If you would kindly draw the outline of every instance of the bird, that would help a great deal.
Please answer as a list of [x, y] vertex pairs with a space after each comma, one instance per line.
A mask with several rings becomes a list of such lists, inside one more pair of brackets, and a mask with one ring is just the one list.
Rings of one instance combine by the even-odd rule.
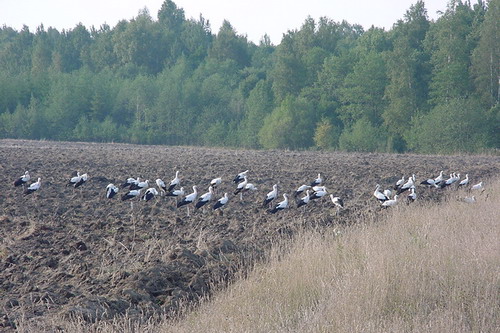
[[208, 192], [207, 192], [200, 196], [200, 197], [198, 200], [198, 201], [195, 206], [197, 209], [200, 208], [212, 200], [213, 194], [213, 187], [211, 186], [209, 186]]
[[398, 195], [396, 194], [393, 199], [391, 199], [387, 200], [382, 203], [382, 207], [386, 208], [389, 207], [395, 206], [397, 203], [397, 201]]
[[234, 191], [234, 195], [238, 194], [239, 193], [244, 189], [248, 182], [246, 175], [245, 175], [242, 182], [238, 183], [236, 190]]
[[226, 192], [222, 198], [218, 199], [216, 203], [214, 204], [213, 209], [214, 210], [216, 210], [223, 207], [227, 204], [229, 199], [228, 197], [228, 193]]
[[442, 183], [444, 179], [443, 173], [445, 172], [442, 170], [441, 170], [439, 175], [434, 179], [434, 182], [435, 186], [436, 186], [440, 185], [441, 181]]
[[470, 204], [471, 203], [475, 203], [476, 201], [476, 200], [475, 196], [471, 196], [473, 197], [467, 197], [463, 198], [463, 201]]
[[298, 208], [305, 205], [309, 203], [310, 199], [310, 189], [306, 190], [306, 195], [304, 197], [300, 198], [298, 202], [297, 203], [297, 208]]
[[132, 184], [136, 184], [139, 182], [134, 178], [131, 177], [129, 178], [120, 186], [124, 188], [127, 187], [131, 186]]
[[257, 188], [254, 184], [250, 183], [248, 183], [244, 186], [246, 187], [242, 190], [245, 192], [250, 191], [256, 191], [257, 189]]
[[234, 183], [238, 183], [243, 180], [243, 179], [249, 171], [250, 170], [246, 170], [244, 171], [239, 173], [233, 180]]
[[145, 189], [148, 188], [149, 184], [149, 180], [141, 181], [140, 180], [139, 176], [137, 179], [137, 183], [131, 184], [130, 187], [131, 190]]
[[121, 200], [123, 201], [134, 198], [140, 195], [142, 189], [138, 189], [136, 190], [130, 190], [126, 193], [122, 195]]
[[112, 183], [111, 183], [107, 185], [106, 190], [106, 198], [110, 199], [114, 197], [118, 192], [119, 191], [118, 187], [117, 187]]
[[326, 191], [326, 187], [324, 186], [313, 186], [312, 188], [313, 192], [324, 191]]
[[447, 180], [441, 183], [440, 187], [443, 188], [444, 188], [453, 184], [459, 180], [460, 178], [459, 173], [457, 176], [454, 171]]
[[337, 197], [332, 194], [330, 194], [330, 197], [334, 205], [336, 206], [337, 210], [337, 211], [344, 208], [344, 204], [342, 199], [339, 197]]
[[312, 186], [316, 186], [320, 185], [323, 181], [322, 177], [321, 179], [321, 175], [319, 172], [317, 178], [313, 181], [312, 181], [310, 185]]
[[21, 176], [14, 182], [14, 186], [17, 187], [22, 185], [24, 186], [31, 178], [28, 171], [25, 171], [24, 175]]
[[79, 172], [77, 170], [76, 176], [71, 177], [69, 181], [66, 185], [67, 186], [73, 186], [80, 181], [81, 177]]
[[469, 181], [468, 174], [466, 174], [466, 176], [463, 180], [462, 179], [458, 185], [459, 187], [468, 185]]
[[277, 184], [275, 184], [274, 183], [273, 188], [270, 192], [268, 192], [263, 202], [262, 206], [265, 207], [273, 200], [278, 196], [278, 193]]
[[214, 189], [216, 189], [218, 185], [219, 186], [222, 182], [222, 178], [220, 177], [216, 178], [215, 178], [211, 180], [210, 185]]
[[24, 195], [28, 195], [40, 189], [41, 185], [41, 178], [38, 178], [37, 182], [33, 183], [24, 191]]
[[84, 184], [88, 179], [88, 176], [86, 172], [85, 174], [81, 175], [79, 180], [74, 184], [74, 188], [76, 188]]
[[408, 179], [408, 181], [398, 188], [396, 193], [399, 194], [400, 194], [408, 190], [413, 186], [414, 186], [414, 176], [410, 176]]
[[310, 185], [304, 185], [306, 184], [299, 186], [295, 192], [294, 193], [294, 197], [296, 197], [300, 195], [302, 193], [308, 189], [312, 188], [311, 187]]
[[389, 189], [387, 189], [383, 191], [383, 194], [388, 198], [390, 198], [392, 195], [392, 191]]
[[269, 212], [273, 214], [281, 210], [288, 208], [288, 196], [285, 192], [285, 194], [283, 194], [284, 200], [278, 203], [274, 208], [269, 210]]
[[193, 192], [185, 197], [180, 201], [177, 204], [177, 208], [179, 208], [185, 205], [187, 205], [194, 202], [196, 199], [198, 194], [197, 190], [197, 186], [196, 185], [192, 187], [193, 191]]
[[185, 194], [184, 189], [182, 186], [181, 188], [170, 192], [167, 192], [166, 195], [167, 196], [177, 197], [181, 197]]
[[179, 185], [181, 180], [178, 176], [179, 175], [179, 171], [176, 171], [176, 173], [174, 179], [172, 179], [167, 190], [169, 192], [173, 191], [174, 188]]
[[146, 201], [150, 201], [154, 196], [158, 195], [158, 191], [153, 187], [147, 189], [141, 199], [141, 200]]
[[410, 193], [407, 195], [408, 201], [413, 202], [415, 201], [417, 197], [415, 191], [415, 186], [412, 186], [410, 189]]
[[376, 188], [373, 194], [379, 201], [383, 202], [389, 200], [389, 196], [388, 198], [384, 193], [380, 192], [380, 185], [378, 184], [377, 183]]
[[429, 186], [429, 187], [432, 186], [436, 186], [435, 184], [435, 180], [432, 178], [428, 178], [430, 179], [425, 180], [419, 183], [422, 185]]
[[155, 182], [161, 192], [165, 193], [167, 192], [167, 188], [165, 183], [162, 179], [158, 178]]
[[471, 190], [483, 190], [484, 188], [483, 182], [481, 181], [480, 183], [476, 184], [471, 187]]
[[397, 181], [394, 187], [394, 190], [398, 190], [404, 183], [405, 181], [405, 177], [403, 176], [402, 178]]
[[310, 199], [313, 200], [315, 200], [323, 197], [328, 194], [328, 192], [326, 188], [324, 186], [322, 189], [321, 187], [318, 191], [314, 191], [310, 196]]

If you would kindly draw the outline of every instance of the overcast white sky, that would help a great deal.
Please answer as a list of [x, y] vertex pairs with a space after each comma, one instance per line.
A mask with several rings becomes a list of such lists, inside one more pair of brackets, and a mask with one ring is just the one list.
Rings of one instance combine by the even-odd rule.
[[[184, 9], [186, 18], [198, 18], [200, 14], [211, 22], [212, 33], [217, 33], [224, 19], [228, 20], [239, 34], [248, 36], [251, 41], [258, 43], [263, 35], [267, 33], [274, 44], [279, 44], [283, 33], [293, 29], [299, 29], [308, 15], [315, 19], [325, 16], [337, 22], [344, 20], [352, 24], [361, 24], [366, 30], [372, 25], [389, 29], [398, 19], [402, 19], [405, 13], [417, 0], [243, 0], [174, 0], [177, 6]], [[164, 0], [0, 0], [0, 24], [20, 30], [25, 23], [33, 33], [42, 22], [46, 29], [51, 26], [60, 30], [73, 28], [80, 22], [89, 27], [93, 25], [98, 27], [105, 22], [112, 27], [121, 19], [129, 20], [137, 15], [140, 9], [147, 7], [154, 20]], [[430, 18], [435, 20], [438, 16], [437, 11], [445, 11], [448, 0], [424, 0]]]

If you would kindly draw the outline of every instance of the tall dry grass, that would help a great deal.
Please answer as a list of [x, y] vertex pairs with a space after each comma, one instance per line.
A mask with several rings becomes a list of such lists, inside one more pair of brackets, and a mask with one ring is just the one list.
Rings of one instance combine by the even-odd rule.
[[344, 230], [340, 235], [333, 232], [327, 234], [307, 233], [292, 243], [284, 256], [278, 250], [270, 262], [256, 267], [249, 277], [236, 283], [181, 320], [163, 323], [162, 330], [166, 332], [404, 332], [500, 332], [500, 200], [499, 181], [491, 185], [497, 190], [478, 196], [476, 204], [468, 204], [452, 199], [438, 205], [399, 206], [377, 222], [359, 224]]
[[[91, 324], [76, 321], [56, 324], [67, 331], [94, 332], [500, 332], [500, 181], [495, 181], [487, 192], [477, 196], [477, 203], [469, 204], [459, 201], [454, 197], [438, 204], [420, 203], [409, 206], [402, 205], [384, 212], [374, 221], [361, 221], [354, 226], [329, 231], [325, 233], [309, 232], [274, 250], [268, 262], [257, 265], [248, 275], [217, 293], [194, 310], [174, 321], [165, 319], [156, 322], [136, 323], [127, 318], [117, 319], [112, 322]], [[25, 331], [31, 331], [28, 324]], [[461, 197], [466, 193], [458, 192]]]

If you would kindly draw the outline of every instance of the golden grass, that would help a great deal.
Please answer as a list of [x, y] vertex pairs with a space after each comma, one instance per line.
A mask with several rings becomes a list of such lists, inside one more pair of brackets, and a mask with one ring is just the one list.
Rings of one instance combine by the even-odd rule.
[[[257, 265], [248, 275], [216, 293], [193, 310], [176, 320], [161, 319], [142, 323], [134, 322], [127, 318], [117, 318], [113, 321], [89, 324], [82, 321], [62, 322], [55, 319], [47, 326], [55, 325], [67, 331], [92, 332], [496, 332], [500, 330], [500, 181], [490, 182], [490, 190], [477, 196], [477, 203], [468, 204], [452, 198], [438, 204], [420, 203], [408, 206], [401, 205], [392, 210], [381, 212], [382, 216], [370, 221], [360, 221], [354, 226], [321, 232], [316, 231], [306, 232], [290, 242], [286, 242], [273, 250], [268, 261]], [[36, 331], [21, 322], [20, 331]], [[464, 197], [464, 192], [455, 192]]]
[[[160, 326], [163, 332], [439, 332], [498, 332], [500, 328], [500, 190], [479, 196], [475, 205], [467, 204], [454, 199], [438, 205], [400, 206], [395, 210], [387, 212], [387, 217], [343, 230], [340, 235], [333, 231], [327, 234], [306, 233], [291, 244], [284, 255], [282, 250], [276, 251], [270, 261], [255, 268], [248, 277], [235, 283], [228, 289], [217, 294], [195, 311], [176, 322], [165, 322]], [[490, 186], [499, 188], [499, 181]]]

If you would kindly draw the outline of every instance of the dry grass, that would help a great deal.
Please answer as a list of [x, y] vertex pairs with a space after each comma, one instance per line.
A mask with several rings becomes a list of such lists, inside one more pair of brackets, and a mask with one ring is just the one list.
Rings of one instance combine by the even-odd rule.
[[[500, 328], [500, 235], [499, 212], [500, 190], [480, 197], [476, 204], [471, 205], [453, 200], [430, 207], [400, 207], [378, 222], [361, 224], [341, 232], [324, 235], [305, 234], [292, 244], [285, 255], [277, 250], [270, 262], [256, 267], [249, 277], [234, 284], [182, 320], [163, 323], [162, 330], [169, 332], [305, 332], [498, 332]], [[498, 188], [500, 183], [496, 182], [491, 188]]]
[[[126, 318], [116, 318], [111, 322], [86, 323], [82, 321], [62, 322], [54, 318], [45, 323], [46, 327], [58, 327], [66, 331], [93, 332], [498, 332], [500, 328], [500, 228], [499, 220], [500, 181], [491, 183], [490, 190], [478, 196], [476, 204], [467, 204], [453, 199], [433, 205], [400, 206], [374, 221], [365, 221], [356, 225], [323, 233], [315, 232], [304, 233], [294, 241], [275, 248], [268, 262], [257, 265], [249, 274], [204, 302], [198, 308], [175, 321], [159, 318], [154, 321], [139, 323]], [[34, 331], [21, 323], [19, 331]]]

